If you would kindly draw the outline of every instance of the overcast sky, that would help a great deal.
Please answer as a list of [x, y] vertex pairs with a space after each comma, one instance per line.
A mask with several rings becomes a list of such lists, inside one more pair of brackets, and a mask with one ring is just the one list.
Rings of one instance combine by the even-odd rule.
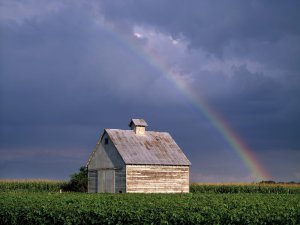
[[65, 0], [0, 0], [0, 178], [37, 178], [66, 179], [86, 162], [104, 128], [128, 129], [128, 123], [131, 118], [144, 118], [149, 125], [148, 130], [169, 132], [191, 161], [191, 180], [201, 182], [236, 182], [253, 181], [253, 175], [225, 138], [189, 97], [172, 81], [177, 77], [189, 84], [196, 97], [200, 96], [224, 119], [255, 155], [260, 163], [276, 181], [300, 181], [300, 13], [300, 1], [238, 0], [219, 1], [211, 0], [202, 1], [130, 0], [103, 1]]

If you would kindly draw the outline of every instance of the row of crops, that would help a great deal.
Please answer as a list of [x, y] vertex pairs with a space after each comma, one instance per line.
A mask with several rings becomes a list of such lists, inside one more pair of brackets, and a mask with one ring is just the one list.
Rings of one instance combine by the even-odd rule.
[[195, 193], [264, 193], [285, 194], [300, 194], [300, 185], [298, 184], [291, 185], [271, 184], [258, 184], [253, 184], [201, 184], [192, 184], [190, 187], [190, 192]]
[[0, 195], [0, 224], [241, 224], [300, 224], [300, 195], [296, 194], [212, 194], [207, 193], [187, 194], [97, 194], [75, 193], [42, 193], [2, 192]]
[[47, 180], [31, 179], [33, 180], [0, 180], [0, 192], [18, 192], [22, 191], [29, 192], [58, 192], [62, 189], [67, 185], [67, 181]]
[[[291, 185], [269, 184], [192, 184], [190, 187], [190, 192], [193, 193], [255, 193], [264, 193], [287, 194], [300, 194], [300, 185], [298, 184]], [[41, 180], [0, 180], [0, 192], [10, 191], [20, 192], [18, 191], [33, 192], [59, 192], [62, 188], [62, 190], [66, 189], [67, 181]]]

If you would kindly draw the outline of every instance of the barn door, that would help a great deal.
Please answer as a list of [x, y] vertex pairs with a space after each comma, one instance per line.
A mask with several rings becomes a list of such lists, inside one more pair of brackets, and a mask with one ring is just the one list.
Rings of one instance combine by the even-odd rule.
[[106, 176], [105, 188], [105, 192], [109, 193], [113, 193], [115, 192], [114, 188], [115, 190], [114, 174], [114, 170], [106, 170], [105, 173], [106, 171], [105, 178]]
[[102, 193], [104, 192], [105, 178], [105, 170], [99, 170], [98, 173], [98, 179], [97, 192]]
[[98, 192], [103, 193], [114, 193], [115, 191], [115, 171], [112, 169], [106, 169], [104, 170], [99, 170], [98, 173]]
[[91, 193], [96, 193], [97, 191], [97, 171], [95, 170], [89, 170], [88, 173], [88, 192]]

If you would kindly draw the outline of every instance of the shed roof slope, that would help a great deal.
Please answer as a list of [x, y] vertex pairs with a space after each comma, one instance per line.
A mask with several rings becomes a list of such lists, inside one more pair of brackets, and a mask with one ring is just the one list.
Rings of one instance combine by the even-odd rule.
[[132, 119], [129, 124], [130, 127], [132, 123], [137, 126], [141, 126], [145, 127], [148, 126], [148, 125], [144, 119]]
[[168, 132], [160, 132], [146, 131], [144, 135], [137, 135], [131, 130], [105, 129], [105, 130], [116, 147], [126, 164], [141, 164], [164, 165], [191, 165], [190, 161], [187, 158]]

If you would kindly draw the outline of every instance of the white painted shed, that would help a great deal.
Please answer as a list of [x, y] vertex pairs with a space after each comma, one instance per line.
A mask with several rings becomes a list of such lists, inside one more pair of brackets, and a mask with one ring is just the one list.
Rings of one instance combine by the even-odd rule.
[[146, 131], [147, 123], [142, 119], [132, 119], [129, 124], [132, 130], [108, 129], [104, 130], [94, 150], [91, 154], [87, 163], [88, 171], [88, 193], [95, 193], [100, 192], [119, 193], [185, 193], [189, 192], [189, 168], [191, 164], [183, 152], [170, 135], [169, 133], [165, 132]]

